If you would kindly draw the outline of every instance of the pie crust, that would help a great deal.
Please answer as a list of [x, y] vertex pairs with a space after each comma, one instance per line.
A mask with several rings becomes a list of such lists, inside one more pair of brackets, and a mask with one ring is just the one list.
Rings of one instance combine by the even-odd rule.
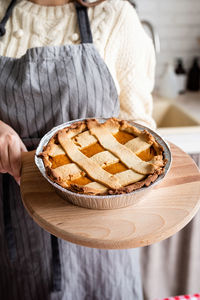
[[129, 193], [144, 186], [148, 186], [157, 179], [159, 175], [163, 173], [167, 161], [164, 157], [164, 149], [155, 139], [153, 135], [146, 130], [142, 131], [125, 121], [114, 118], [110, 118], [104, 123], [99, 123], [97, 119], [90, 119], [74, 123], [70, 126], [60, 130], [51, 138], [41, 154], [48, 177], [54, 182], [67, 189], [77, 193], [81, 193], [93, 195], [112, 195], [116, 194]]

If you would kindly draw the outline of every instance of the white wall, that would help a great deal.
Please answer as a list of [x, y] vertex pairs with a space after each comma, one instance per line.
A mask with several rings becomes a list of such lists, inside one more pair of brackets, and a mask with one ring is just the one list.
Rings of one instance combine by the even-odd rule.
[[155, 25], [159, 34], [161, 43], [161, 52], [157, 58], [156, 85], [158, 85], [160, 75], [162, 75], [165, 64], [170, 60], [174, 61], [177, 57], [181, 57], [184, 59], [186, 70], [189, 67], [194, 56], [200, 56], [200, 44], [197, 39], [200, 38], [200, 0], [136, 0], [137, 8], [140, 18], [151, 21], [153, 25]]

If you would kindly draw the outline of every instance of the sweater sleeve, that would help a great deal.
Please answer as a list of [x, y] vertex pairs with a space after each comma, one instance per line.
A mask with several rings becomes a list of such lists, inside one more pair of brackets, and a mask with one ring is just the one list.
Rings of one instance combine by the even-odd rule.
[[128, 2], [125, 2], [124, 7], [124, 11], [121, 15], [121, 25], [118, 33], [118, 37], [120, 41], [120, 44], [118, 53], [118, 57], [116, 61], [117, 79], [119, 83], [120, 91], [119, 97], [120, 99], [120, 118], [125, 119], [133, 119], [134, 121], [152, 128], [155, 129], [156, 125], [152, 117], [153, 100], [151, 94], [154, 86], [155, 64], [155, 56], [153, 44], [151, 40], [145, 32], [135, 11]]

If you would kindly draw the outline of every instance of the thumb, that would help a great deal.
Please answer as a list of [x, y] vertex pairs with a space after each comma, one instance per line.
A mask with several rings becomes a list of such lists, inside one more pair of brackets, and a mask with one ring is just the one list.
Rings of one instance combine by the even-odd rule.
[[15, 180], [20, 187], [20, 177], [14, 177]]
[[[23, 142], [20, 140], [20, 148], [21, 152], [27, 152], [27, 149]], [[19, 177], [14, 177], [15, 180], [20, 187], [20, 184], [21, 178]]]
[[20, 147], [22, 152], [27, 152], [27, 149], [23, 142], [21, 140], [21, 144]]

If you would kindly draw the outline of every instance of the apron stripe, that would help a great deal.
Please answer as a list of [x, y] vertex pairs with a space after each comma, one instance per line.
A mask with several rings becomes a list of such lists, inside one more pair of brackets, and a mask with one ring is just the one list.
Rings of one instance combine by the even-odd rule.
[[4, 64], [1, 64], [0, 76], [1, 76], [4, 69], [6, 65], [6, 60]]
[[19, 120], [19, 114], [18, 107], [15, 95], [15, 84], [16, 84], [19, 77], [19, 73], [20, 75], [19, 70], [20, 72], [19, 64], [16, 64], [17, 68], [16, 72], [15, 70], [16, 76], [16, 78], [14, 82], [13, 81], [12, 92], [13, 98], [15, 106], [16, 115], [18, 130], [19, 135], [21, 132], [21, 130]]
[[15, 238], [12, 225], [10, 208], [9, 195], [9, 189], [10, 181], [9, 179], [10, 175], [8, 174], [3, 174], [3, 209], [4, 221], [5, 229], [4, 227], [6, 239], [7, 241], [8, 253], [11, 263], [12, 263], [16, 260], [17, 256], [16, 247]]
[[72, 63], [74, 71], [75, 80], [76, 84], [76, 90], [78, 102], [78, 106], [76, 111], [76, 108], [73, 107], [73, 111], [75, 108], [75, 115], [78, 116], [73, 119], [78, 119], [79, 114], [80, 116], [80, 112], [79, 105], [80, 101], [79, 88], [78, 84], [77, 71], [75, 67], [74, 58], [73, 56], [72, 59]]
[[[22, 219], [21, 216], [18, 216], [18, 210], [19, 212], [18, 205], [19, 205], [17, 199], [17, 195], [13, 202], [13, 209], [15, 213], [15, 219], [17, 223], [18, 228], [19, 232], [19, 235], [20, 236], [16, 235], [17, 240], [16, 242], [16, 246], [17, 246], [19, 236], [23, 239], [20, 240], [20, 245], [22, 245], [22, 251], [24, 251], [20, 253], [19, 250], [16, 252], [18, 252], [18, 256], [19, 260], [18, 263], [20, 262], [22, 258], [20, 257], [26, 257], [25, 252], [24, 246], [24, 242], [22, 233], [21, 222]], [[20, 274], [16, 274], [17, 279], [18, 278], [19, 286], [20, 288], [21, 279], [19, 275]], [[28, 293], [29, 294], [31, 290], [31, 284], [29, 284], [29, 279], [28, 282], [29, 286]], [[29, 298], [32, 300], [34, 299], [30, 296]], [[22, 297], [19, 299], [23, 299], [23, 294]], [[26, 267], [27, 268], [28, 268], [27, 264]], [[16, 248], [18, 249], [18, 247]]]
[[5, 81], [4, 94], [5, 100], [6, 102], [7, 114], [9, 122], [9, 125], [10, 123], [12, 127], [12, 123], [11, 121], [9, 112], [10, 106], [8, 103], [7, 87], [8, 81], [10, 78], [13, 72], [14, 67], [14, 63], [13, 62], [12, 66], [9, 71], [7, 69], [7, 72], [10, 72], [7, 74], [9, 74]]
[[[12, 266], [16, 266], [18, 264], [20, 256], [20, 253], [18, 245], [18, 238], [16, 234], [16, 230], [15, 229], [14, 224], [18, 224], [16, 217], [17, 216], [12, 214], [11, 216], [12, 218], [12, 222], [13, 232], [15, 235], [15, 245], [17, 256], [15, 260], [12, 264]], [[20, 300], [22, 296], [23, 295], [19, 295], [21, 294], [19, 290], [19, 284], [15, 285], [13, 291], [12, 289], [13, 298], [17, 297], [16, 296], [17, 293]], [[12, 275], [12, 279], [13, 277], [20, 285], [20, 277], [18, 273], [14, 271]], [[15, 211], [16, 201], [12, 201], [10, 198], [10, 210], [12, 213], [14, 209]], [[13, 176], [9, 176], [9, 185], [12, 185], [12, 182], [15, 180], [11, 177]]]
[[[27, 247], [27, 239], [29, 239], [29, 235], [28, 237], [24, 229], [26, 226], [24, 215], [22, 216], [23, 207], [21, 211], [17, 206], [19, 205], [18, 202], [19, 200], [16, 196], [16, 199], [14, 199], [14, 208], [18, 226], [19, 232], [20, 237], [21, 235], [20, 244], [21, 244], [23, 253], [21, 253], [20, 258], [26, 262], [25, 269], [29, 270], [29, 263], [27, 261], [27, 252], [28, 254]], [[31, 280], [30, 276], [27, 276], [27, 287], [26, 291], [28, 291], [29, 297], [28, 299], [35, 300], [33, 294], [34, 296], [34, 284], [33, 280]], [[19, 212], [21, 212], [20, 216], [19, 213]], [[21, 299], [23, 299], [22, 297]]]
[[[85, 70], [82, 69], [83, 57], [81, 61], [74, 59], [74, 56], [72, 59], [74, 63], [75, 73], [76, 81], [77, 85], [78, 97], [79, 101], [78, 102], [78, 118], [82, 117], [86, 115], [87, 104], [86, 102], [87, 92], [85, 82], [84, 73], [86, 72], [86, 68]], [[81, 48], [81, 54], [80, 54], [82, 57], [82, 50]], [[83, 46], [84, 48], [84, 45]]]
[[[88, 98], [84, 98], [84, 99], [86, 102], [86, 115], [88, 115], [88, 104], [89, 100], [88, 95], [88, 87], [85, 73], [86, 71], [83, 64], [84, 61], [81, 62], [81, 66], [82, 70], [81, 71], [83, 75], [85, 88], [86, 88], [86, 97]], [[83, 98], [81, 99], [83, 100]]]
[[[25, 120], [26, 124], [25, 123], [25, 128], [27, 128], [27, 132], [29, 137], [31, 137], [31, 133], [30, 132], [28, 118], [27, 113], [28, 109], [27, 104], [25, 100], [23, 88], [23, 74], [22, 63], [21, 66], [20, 70], [21, 76], [21, 93], [24, 105]], [[34, 146], [33, 144], [32, 142], [32, 146]]]
[[[5, 296], [6, 298], [5, 292], [4, 294], [5, 290], [6, 283], [8, 280], [8, 283], [10, 279], [7, 271], [7, 268], [4, 268], [4, 272], [3, 273], [3, 269], [0, 269], [1, 270], [0, 275], [0, 294], [2, 299], [6, 299]], [[1, 262], [2, 260], [1, 264], [3, 267], [4, 263], [5, 265], [9, 264], [6, 259], [5, 260], [2, 254], [1, 258]]]
[[45, 271], [47, 274], [48, 275], [47, 278], [48, 289], [50, 290], [51, 286], [50, 285], [52, 273], [51, 275], [51, 267], [49, 262], [50, 260], [48, 255], [46, 255], [50, 252], [49, 250], [50, 246], [49, 248], [47, 247], [50, 243], [50, 239], [52, 237], [50, 237], [51, 235], [45, 231], [43, 230], [41, 230], [42, 244], [42, 248], [44, 249], [45, 255], [45, 261], [46, 269]]
[[[55, 71], [57, 82], [59, 93], [59, 99], [61, 112], [62, 118], [62, 123], [64, 123], [64, 118], [63, 114], [64, 112], [62, 107], [61, 94], [61, 89], [59, 81], [58, 72], [57, 66], [56, 65], [56, 61], [55, 63]], [[62, 76], [61, 77], [62, 79]]]
[[[94, 109], [92, 110], [95, 111], [95, 115], [97, 115], [97, 110], [96, 112], [97, 108], [97, 105], [96, 100], [97, 102], [96, 96], [97, 98], [96, 85], [97, 81], [96, 80], [92, 80], [94, 77], [95, 79], [94, 75], [93, 68], [90, 64], [89, 67], [91, 76], [90, 74], [90, 76], [91, 80], [93, 84], [93, 89], [92, 89], [94, 92], [93, 103], [94, 101], [93, 106]], [[89, 60], [90, 58], [89, 59], [88, 54], [86, 50], [86, 59]]]
[[61, 266], [59, 252], [58, 240], [56, 236], [51, 235], [52, 254], [52, 264], [53, 276], [53, 280], [52, 285], [53, 291], [60, 291], [61, 289]]
[[[48, 78], [47, 61], [44, 60], [42, 64], [37, 63], [37, 71], [39, 79], [39, 86], [41, 90], [42, 102], [43, 100], [44, 105], [44, 109], [45, 119], [44, 119], [46, 130], [45, 132], [49, 131], [47, 130], [54, 127], [55, 125], [53, 116], [52, 97], [50, 91]], [[43, 87], [47, 87], [46, 90], [43, 90]], [[47, 105], [47, 98], [48, 100], [48, 108]], [[46, 68], [44, 68], [44, 66], [45, 64]]]
[[[35, 269], [33, 255], [31, 244], [30, 242], [31, 234], [33, 234], [33, 230], [29, 231], [29, 228], [33, 226], [32, 225], [33, 221], [31, 219], [29, 223], [28, 224], [25, 210], [22, 210], [23, 214], [24, 225], [25, 225], [22, 229], [24, 233], [26, 236], [26, 241], [24, 241], [25, 251], [25, 256], [26, 260], [28, 256], [27, 253], [29, 253], [30, 257], [28, 267], [31, 268], [32, 272], [32, 278], [34, 281], [33, 283], [31, 280], [31, 286], [34, 285], [33, 294], [34, 295], [33, 297], [34, 299], [36, 292], [37, 294], [37, 299], [42, 299], [41, 295], [38, 293], [41, 292], [41, 288], [40, 290], [39, 287], [37, 283], [37, 277], [35, 276], [34, 267]], [[40, 282], [40, 279], [39, 280]]]
[[37, 63], [37, 74], [39, 86], [39, 90], [42, 102], [42, 106], [41, 109], [43, 117], [44, 122], [45, 132], [42, 132], [42, 135], [47, 132], [47, 124], [45, 116], [44, 107], [45, 107], [44, 102], [44, 98], [43, 93], [41, 87], [41, 83], [39, 70], [39, 66]]
[[[19, 298], [19, 299], [23, 299], [23, 295], [21, 290], [20, 287], [22, 281], [21, 276], [20, 278], [21, 272], [19, 275], [16, 271], [15, 273], [15, 277], [17, 281], [17, 287]], [[18, 224], [19, 224], [17, 213], [17, 205], [16, 207], [17, 202], [15, 201], [13, 201], [13, 209], [16, 213], [13, 219], [13, 224], [15, 220], [17, 225]], [[21, 256], [20, 254], [20, 250], [18, 246], [18, 238], [16, 234], [16, 244], [17, 256], [18, 260], [14, 263], [17, 265], [20, 260]], [[11, 208], [12, 210], [12, 207]], [[29, 295], [29, 292], [28, 293]]]
[[[6, 66], [6, 60], [2, 67], [0, 73], [0, 79]], [[2, 118], [1, 117], [1, 119], [2, 119]]]
[[53, 124], [55, 124], [55, 119], [53, 107], [53, 99], [51, 89], [49, 75], [49, 71], [47, 61], [46, 59], [46, 63], [47, 75], [47, 80], [49, 88], [51, 102], [51, 106], [52, 116]]
[[102, 97], [101, 104], [101, 114], [98, 116], [101, 117], [103, 116], [104, 100], [104, 92], [105, 88], [103, 83], [103, 79], [99, 65], [97, 61], [96, 62], [96, 58], [93, 54], [93, 59], [96, 64], [98, 71], [101, 82], [101, 93]]
[[[34, 117], [36, 132], [37, 130], [36, 137], [39, 137], [39, 132], [37, 122], [37, 115], [35, 101], [33, 94], [33, 90], [32, 86], [31, 75], [30, 64], [28, 64], [29, 74], [29, 78], [30, 90], [30, 94], [32, 98], [33, 107], [34, 111], [34, 116], [36, 117]], [[35, 137], [35, 134], [34, 135]]]
[[70, 115], [71, 115], [71, 111], [70, 108], [71, 110], [70, 101], [71, 97], [70, 96], [70, 86], [68, 77], [68, 73], [66, 69], [66, 64], [64, 58], [63, 61], [65, 72], [65, 74], [67, 82], [67, 84], [68, 92], [66, 96], [67, 98], [66, 100], [67, 104], [65, 113], [68, 114], [65, 119], [67, 118], [68, 120]]
[[[5, 63], [1, 65], [0, 63], [0, 66], [2, 66], [0, 73], [0, 79], [6, 66], [6, 60]], [[0, 120], [3, 120], [4, 119], [2, 114], [1, 113], [1, 109], [0, 112]]]
[[[4, 70], [6, 66], [6, 60], [2, 67], [0, 73], [0, 78], [1, 78]], [[2, 114], [0, 109], [0, 120], [3, 120], [4, 119]]]
[[[16, 297], [15, 286], [14, 289], [6, 289], [6, 282], [10, 282], [9, 271], [9, 267], [12, 268], [12, 265], [15, 260], [15, 258], [11, 261], [12, 258], [10, 256], [10, 251], [13, 252], [13, 249], [10, 249], [11, 246], [9, 241], [10, 237], [8, 236], [7, 235], [7, 229], [9, 225], [9, 230], [14, 234], [11, 222], [10, 201], [8, 196], [9, 194], [9, 189], [8, 191], [9, 185], [10, 175], [8, 174], [1, 174], [2, 182], [1, 190], [2, 190], [1, 196], [3, 200], [2, 207], [2, 212], [4, 224], [4, 228], [2, 227], [3, 231], [4, 230], [4, 234], [7, 238], [3, 244], [3, 240], [0, 247], [3, 248], [3, 252], [1, 256], [2, 262], [0, 266], [0, 288], [1, 294], [0, 292], [1, 299], [6, 299], [10, 296], [11, 299], [15, 299], [13, 298]], [[16, 246], [16, 241], [15, 237], [13, 237], [13, 241]], [[16, 248], [14, 246], [14, 250], [14, 252]], [[5, 185], [6, 189], [4, 190]], [[1, 232], [1, 236], [2, 234], [3, 232]]]

